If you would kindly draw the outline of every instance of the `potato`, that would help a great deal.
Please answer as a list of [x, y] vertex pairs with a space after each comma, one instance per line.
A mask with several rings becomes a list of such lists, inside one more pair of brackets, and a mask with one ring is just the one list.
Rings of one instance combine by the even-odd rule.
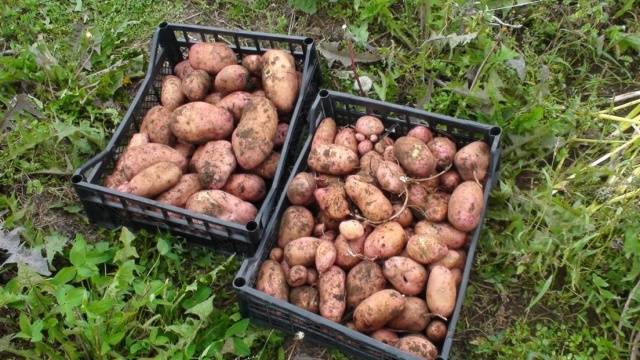
[[400, 204], [394, 204], [393, 207], [393, 213], [395, 214], [402, 210], [399, 216], [395, 218], [395, 221], [399, 223], [402, 227], [406, 227], [410, 226], [413, 222], [413, 215], [409, 208], [405, 208]]
[[127, 148], [131, 148], [129, 147], [144, 145], [149, 143], [149, 137], [147, 133], [143, 133], [141, 132], [139, 133], [134, 133], [128, 143]]
[[457, 288], [454, 277], [450, 270], [443, 266], [434, 266], [431, 270], [427, 283], [426, 292], [426, 299], [428, 308], [432, 313], [440, 315], [446, 318], [451, 315], [455, 307]]
[[340, 176], [331, 175], [325, 174], [315, 174], [316, 184], [318, 188], [322, 188], [327, 187], [333, 185], [338, 185], [343, 186], [344, 184]]
[[302, 286], [291, 289], [289, 296], [289, 301], [293, 304], [305, 310], [309, 311], [313, 313], [318, 313], [319, 309], [319, 294], [317, 289], [311, 286]]
[[348, 220], [342, 221], [339, 225], [339, 231], [342, 236], [347, 240], [354, 240], [363, 236], [364, 236], [365, 231], [364, 227], [361, 223], [356, 220]]
[[429, 264], [439, 260], [446, 256], [448, 250], [445, 244], [438, 237], [431, 233], [425, 234], [417, 234], [411, 237], [407, 243], [406, 250], [410, 258], [422, 264]]
[[262, 82], [267, 98], [271, 100], [280, 113], [290, 113], [293, 109], [298, 97], [299, 88], [294, 59], [290, 54], [282, 50], [272, 49], [265, 52], [262, 56], [263, 63], [262, 74]]
[[363, 155], [360, 160], [360, 170], [371, 176], [377, 176], [377, 171], [379, 167], [384, 161], [383, 157], [379, 154], [375, 152], [370, 151]]
[[224, 220], [244, 224], [254, 220], [258, 211], [255, 206], [221, 190], [204, 190], [195, 193], [188, 199], [185, 208], [192, 211], [198, 212]]
[[220, 140], [228, 138], [233, 130], [233, 119], [231, 114], [226, 110], [214, 105], [199, 101], [195, 101], [181, 106], [174, 110], [171, 117], [170, 127], [172, 132], [180, 141], [190, 143], [198, 144], [207, 142], [213, 140]]
[[134, 194], [135, 195], [146, 197], [154, 197], [176, 185], [183, 173], [178, 166], [171, 162], [159, 162], [143, 170], [133, 177], [130, 181], [119, 186], [117, 190]]
[[321, 209], [332, 219], [339, 220], [346, 218], [350, 213], [349, 204], [346, 198], [344, 187], [337, 185], [333, 185], [325, 188], [319, 188], [314, 191], [314, 196], [319, 207]]
[[390, 161], [383, 161], [378, 167], [376, 174], [376, 177], [380, 186], [382, 189], [395, 194], [400, 194], [407, 190], [407, 184], [401, 179], [406, 176], [406, 175], [402, 168], [394, 162]]
[[312, 142], [311, 149], [312, 149], [322, 144], [333, 144], [337, 133], [337, 126], [333, 118], [327, 117], [322, 120], [316, 128]]
[[184, 207], [189, 197], [196, 192], [201, 190], [202, 188], [197, 174], [186, 174], [181, 176], [177, 184], [168, 190], [159, 195], [155, 200], [162, 203], [180, 207]]
[[249, 170], [258, 166], [271, 155], [274, 146], [273, 141], [276, 132], [278, 121], [278, 116], [275, 108], [271, 102], [267, 99], [262, 97], [252, 97], [251, 101], [244, 109], [241, 120], [232, 135], [232, 139], [233, 149], [239, 165], [243, 168]]
[[407, 257], [401, 256], [394, 256], [385, 261], [383, 265], [383, 273], [385, 277], [394, 287], [396, 289], [405, 295], [410, 296], [415, 296], [423, 292], [427, 281], [427, 271], [422, 265]]
[[324, 317], [335, 322], [340, 322], [346, 308], [346, 301], [345, 274], [343, 270], [336, 266], [333, 266], [324, 272], [320, 274], [318, 283], [319, 297], [320, 300], [319, 305], [320, 314]]
[[407, 136], [410, 136], [416, 138], [420, 140], [424, 143], [426, 144], [430, 142], [433, 138], [433, 135], [430, 129], [426, 127], [421, 125], [418, 125], [414, 127], [407, 133]]
[[458, 249], [465, 245], [467, 236], [465, 233], [456, 229], [448, 223], [433, 223], [426, 221], [421, 221], [415, 224], [415, 230], [416, 234], [433, 234], [443, 242], [449, 249]]
[[342, 235], [338, 235], [334, 243], [337, 253], [335, 263], [335, 265], [347, 270], [352, 268], [358, 264], [362, 260], [365, 236], [355, 240], [351, 241], [346, 240]]
[[335, 239], [336, 235], [334, 231], [330, 230], [328, 230], [319, 236], [319, 238], [333, 242]]
[[215, 76], [214, 85], [215, 91], [224, 94], [228, 94], [235, 91], [243, 91], [247, 89], [249, 78], [249, 73], [247, 69], [240, 65], [236, 64], [232, 64], [225, 67]]
[[181, 105], [186, 101], [186, 98], [182, 91], [182, 81], [176, 76], [169, 75], [164, 77], [162, 83], [160, 100], [162, 105], [168, 109], [166, 110], [172, 111]]
[[370, 183], [363, 181], [362, 177], [352, 175], [347, 177], [345, 185], [345, 189], [347, 194], [366, 218], [372, 221], [382, 221], [387, 219], [393, 215], [393, 208], [391, 203], [379, 189]]
[[374, 134], [373, 134], [369, 136], [369, 140], [373, 143], [373, 142], [377, 142], [379, 138], [378, 135]]
[[194, 71], [193, 67], [191, 67], [191, 66], [188, 59], [180, 62], [174, 67], [174, 73], [178, 78], [183, 79], [187, 77], [190, 73]]
[[333, 266], [337, 255], [336, 249], [332, 241], [325, 240], [321, 240], [316, 250], [315, 259], [315, 266], [319, 273], [323, 273]]
[[310, 268], [308, 268], [307, 273], [307, 284], [310, 285], [315, 286], [317, 283], [319, 275], [316, 269]]
[[375, 143], [374, 148], [375, 151], [380, 154], [383, 154], [385, 150], [389, 147], [393, 147], [394, 141], [393, 139], [388, 136], [383, 136], [380, 140]]
[[302, 237], [289, 241], [284, 247], [284, 257], [288, 264], [292, 266], [298, 265], [311, 266], [315, 263], [315, 256], [317, 248], [320, 242], [320, 239], [312, 237]]
[[111, 174], [106, 176], [104, 180], [104, 186], [109, 187], [107, 188], [115, 189], [120, 186], [126, 183], [127, 179], [123, 172], [118, 170], [113, 170], [115, 171]]
[[376, 227], [370, 235], [366, 238], [364, 246], [364, 255], [369, 258], [384, 259], [398, 255], [402, 252], [406, 243], [406, 239], [404, 230], [400, 224], [394, 221], [390, 221]]
[[312, 213], [307, 208], [300, 206], [289, 206], [284, 212], [281, 219], [278, 235], [278, 246], [283, 248], [291, 241], [300, 238], [311, 236], [314, 226], [314, 221]]
[[232, 151], [231, 144], [225, 140], [218, 141], [210, 141], [197, 149], [192, 159], [193, 166], [199, 177], [200, 182], [203, 188], [216, 189], [223, 189], [229, 178], [236, 168], [236, 161]]
[[360, 142], [357, 147], [358, 152], [361, 156], [373, 150], [373, 144], [372, 142], [368, 140], [363, 140], [365, 141]]
[[384, 328], [372, 332], [370, 336], [375, 339], [383, 343], [391, 346], [395, 346], [395, 345], [399, 339], [399, 338], [396, 333], [388, 329]]
[[280, 263], [280, 264], [285, 275], [285, 277], [289, 275], [288, 274], [291, 268], [284, 258]]
[[312, 148], [307, 158], [307, 162], [310, 168], [317, 172], [335, 175], [346, 175], [354, 171], [359, 164], [359, 159], [357, 153], [343, 146], [332, 144], [321, 144]]
[[446, 323], [438, 319], [433, 319], [428, 325], [425, 332], [426, 335], [429, 340], [435, 343], [440, 343], [445, 339], [447, 332], [447, 327]]
[[266, 188], [265, 181], [259, 176], [251, 174], [232, 174], [228, 179], [224, 186], [223, 190], [238, 197], [243, 200], [251, 202], [257, 202], [265, 198], [266, 192]]
[[395, 162], [398, 162], [397, 158], [395, 156], [394, 149], [395, 148], [390, 146], [385, 149], [382, 156], [384, 160]]
[[421, 335], [408, 335], [403, 337], [396, 343], [396, 347], [401, 350], [423, 359], [428, 360], [436, 360], [438, 353], [436, 346], [431, 343], [427, 338]]
[[300, 265], [293, 265], [290, 269], [287, 275], [287, 284], [291, 287], [296, 287], [301, 286], [305, 284], [307, 280], [307, 267]]
[[223, 99], [223, 95], [222, 94], [217, 92], [213, 92], [205, 97], [203, 101], [208, 103], [212, 105], [216, 105]]
[[389, 289], [385, 289], [377, 292], [362, 301], [355, 309], [353, 315], [353, 320], [357, 330], [363, 332], [369, 332], [377, 330], [381, 328], [391, 320], [401, 314], [405, 306], [406, 302], [405, 298], [402, 294], [395, 290]]
[[374, 116], [369, 115], [365, 115], [357, 119], [355, 126], [355, 130], [360, 133], [366, 136], [367, 138], [372, 135], [381, 135], [384, 131], [384, 125], [380, 119]]
[[367, 139], [365, 135], [358, 132], [356, 132], [355, 137], [358, 142], [361, 142]]
[[192, 144], [187, 143], [177, 142], [174, 146], [173, 148], [186, 158], [188, 158], [192, 156], [194, 152], [195, 148], [196, 147]]
[[444, 169], [451, 165], [457, 150], [457, 147], [455, 143], [449, 139], [445, 137], [436, 137], [427, 143], [427, 145], [432, 153], [436, 159], [436, 165], [437, 169]]
[[314, 176], [306, 171], [299, 173], [292, 179], [287, 188], [287, 196], [291, 204], [296, 205], [308, 205], [312, 203], [314, 199], [313, 193], [316, 188], [316, 181]]
[[283, 122], [279, 122], [276, 131], [276, 135], [274, 138], [274, 146], [278, 147], [283, 145], [285, 142], [289, 127], [289, 124]]
[[276, 298], [281, 300], [288, 301], [289, 289], [286, 281], [284, 272], [279, 264], [272, 260], [265, 260], [261, 265], [256, 282], [256, 289]]
[[171, 111], [167, 110], [164, 106], [158, 105], [152, 108], [145, 114], [140, 127], [140, 132], [147, 135], [149, 142], [171, 145], [175, 142], [175, 138], [169, 126], [171, 118]]
[[354, 308], [357, 306], [365, 299], [375, 293], [384, 289], [386, 284], [386, 281], [379, 265], [371, 261], [362, 261], [353, 267], [348, 273], [346, 280], [347, 303], [347, 307]]
[[226, 44], [219, 42], [207, 43], [209, 42], [203, 42], [199, 43], [195, 43], [190, 47], [188, 57], [190, 65], [195, 69], [199, 69], [207, 71], [209, 74], [214, 75], [221, 71], [224, 67], [237, 63], [236, 55]]
[[340, 129], [336, 135], [334, 139], [334, 144], [343, 146], [350, 149], [355, 153], [357, 153], [359, 148], [358, 142], [355, 137], [355, 131], [351, 128], [346, 127]]
[[436, 165], [436, 160], [425, 143], [418, 139], [413, 137], [405, 136], [406, 137], [401, 137], [396, 140], [393, 147], [393, 153], [401, 165], [410, 176], [421, 178], [427, 177], [435, 173]]
[[449, 193], [453, 192], [454, 189], [461, 183], [461, 179], [459, 175], [456, 170], [449, 170], [440, 176], [440, 185], [441, 189]]
[[271, 249], [269, 256], [270, 259], [275, 261], [277, 262], [281, 262], [283, 258], [283, 249], [279, 247], [273, 247], [275, 248]]
[[429, 221], [438, 222], [445, 221], [447, 217], [448, 204], [450, 196], [449, 194], [442, 192], [436, 192], [428, 195], [425, 203], [423, 207], [425, 219]]
[[427, 327], [428, 319], [428, 309], [425, 300], [417, 297], [405, 297], [405, 306], [401, 313], [386, 324], [387, 327], [391, 329], [408, 331], [413, 332], [422, 332]]
[[252, 172], [258, 175], [267, 180], [273, 179], [277, 170], [277, 166], [279, 162], [280, 158], [280, 153], [276, 152], [272, 152], [264, 161], [252, 170]]
[[324, 225], [325, 231], [338, 231], [339, 221], [331, 218], [323, 211], [321, 210], [317, 212], [316, 221], [316, 223]]
[[480, 221], [480, 217], [484, 207], [483, 192], [481, 186], [474, 181], [465, 181], [456, 188], [451, 195], [448, 205], [448, 222], [460, 231], [469, 232], [476, 228]]
[[446, 256], [441, 259], [431, 264], [430, 263], [430, 267], [437, 266], [443, 266], [449, 269], [455, 269], [453, 268], [463, 269], [466, 259], [466, 252], [462, 250], [455, 250], [449, 249]]
[[253, 54], [247, 55], [242, 59], [242, 64], [252, 75], [261, 76], [262, 66], [263, 66], [262, 59], [261, 55]]
[[[244, 110], [249, 103], [252, 97], [250, 93], [243, 91], [235, 91], [225, 96], [218, 101], [216, 105], [230, 112], [233, 117], [235, 122], [240, 121]], [[213, 94], [219, 94], [218, 92]]]
[[476, 180], [480, 182], [484, 182], [488, 170], [490, 159], [490, 152], [489, 147], [484, 141], [475, 141], [463, 147], [455, 154], [454, 161], [455, 167], [463, 180], [467, 181]]
[[452, 268], [454, 269], [450, 269], [453, 278], [457, 288], [458, 285], [459, 286], [462, 280], [462, 270], [459, 268]]
[[186, 169], [187, 160], [181, 154], [174, 149], [164, 144], [150, 143], [128, 148], [121, 156], [116, 166], [116, 170], [121, 171], [127, 179], [130, 179], [143, 170], [156, 163], [166, 161], [174, 163], [182, 170]]
[[195, 101], [204, 99], [207, 96], [211, 82], [211, 78], [207, 72], [203, 70], [195, 70], [192, 72], [183, 79], [181, 86], [182, 91], [187, 98], [191, 101]]

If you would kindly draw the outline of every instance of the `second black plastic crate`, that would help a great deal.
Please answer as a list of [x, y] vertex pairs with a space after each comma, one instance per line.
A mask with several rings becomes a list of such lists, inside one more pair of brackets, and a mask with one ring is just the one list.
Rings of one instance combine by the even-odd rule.
[[[154, 34], [151, 45], [150, 61], [146, 75], [124, 118], [104, 151], [82, 165], [73, 175], [72, 182], [90, 220], [109, 227], [124, 226], [168, 230], [193, 242], [212, 247], [222, 252], [252, 255], [257, 247], [260, 238], [267, 225], [276, 200], [295, 158], [291, 153], [293, 149], [300, 148], [298, 142], [304, 140], [306, 133], [306, 111], [317, 92], [321, 78], [319, 64], [313, 39], [304, 37], [222, 29], [202, 26], [162, 23]], [[267, 194], [262, 203], [257, 205], [258, 211], [255, 221], [244, 225], [221, 220], [213, 217], [157, 202], [151, 199], [117, 191], [103, 186], [104, 177], [110, 173], [132, 135], [137, 132], [147, 110], [159, 104], [162, 78], [173, 73], [174, 66], [187, 57], [189, 47], [198, 42], [225, 42], [240, 58], [250, 54], [261, 54], [270, 49], [282, 49], [291, 53], [296, 61], [296, 66], [302, 73], [302, 82], [299, 96], [289, 119], [289, 128], [274, 179], [267, 186]]]
[[[257, 324], [291, 333], [304, 332], [304, 338], [324, 346], [329, 345], [337, 348], [346, 353], [368, 359], [418, 359], [398, 349], [375, 340], [370, 337], [284, 301], [272, 297], [255, 289], [255, 283], [260, 264], [267, 258], [271, 249], [275, 246], [281, 217], [286, 208], [290, 205], [285, 191], [283, 191], [262, 242], [255, 256], [244, 261], [234, 280], [234, 284], [242, 314]], [[412, 108], [325, 90], [321, 90], [314, 102], [308, 116], [311, 135], [321, 120], [326, 117], [331, 117], [341, 126], [353, 124], [361, 116], [367, 114], [374, 115], [382, 119], [386, 128], [391, 130], [393, 135], [400, 136], [405, 134], [414, 126], [418, 124], [428, 126], [434, 133], [448, 136], [456, 142], [459, 148], [463, 145], [476, 140], [483, 140], [489, 145], [491, 154], [490, 170], [487, 177], [483, 197], [486, 205], [492, 188], [497, 180], [501, 150], [499, 149], [501, 129], [497, 127], [419, 110]], [[485, 206], [481, 215], [480, 225], [472, 232], [461, 282], [457, 290], [457, 297], [454, 311], [448, 322], [448, 331], [444, 342], [439, 347], [439, 359], [448, 359], [452, 345], [457, 321], [460, 314], [481, 229], [487, 206]], [[307, 169], [307, 158], [313, 136], [308, 136], [285, 187], [296, 174]]]

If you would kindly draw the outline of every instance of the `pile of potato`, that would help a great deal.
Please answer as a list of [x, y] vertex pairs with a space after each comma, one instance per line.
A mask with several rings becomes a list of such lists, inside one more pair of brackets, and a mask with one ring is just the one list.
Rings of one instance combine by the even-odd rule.
[[243, 224], [255, 219], [257, 210], [255, 205], [265, 197], [268, 181], [274, 177], [280, 157], [278, 149], [284, 143], [289, 125], [278, 117], [290, 113], [296, 105], [302, 78], [290, 53], [278, 49], [269, 50], [261, 55], [245, 55], [240, 65], [235, 52], [224, 43], [203, 43], [193, 44], [189, 49], [188, 58], [175, 66], [174, 75], [164, 76], [160, 97], [161, 104], [153, 107], [145, 114], [138, 133], [134, 134], [125, 150], [118, 159], [112, 174], [106, 177], [105, 185], [116, 190], [154, 199], [162, 203], [184, 208], [225, 220]]
[[415, 126], [404, 136], [392, 140], [380, 119], [367, 115], [359, 118], [353, 127], [338, 128], [332, 117], [323, 119], [316, 130], [307, 159], [309, 171], [297, 173], [288, 186], [287, 195], [290, 205], [283, 213], [277, 236], [277, 245], [261, 265], [256, 282], [256, 289], [369, 335], [374, 338], [425, 359], [435, 359], [438, 351], [436, 345], [442, 342], [447, 333], [447, 320], [454, 310], [458, 287], [466, 259], [466, 248], [470, 233], [478, 226], [483, 208], [483, 185], [486, 180], [490, 157], [489, 147], [485, 142], [475, 141], [459, 149], [448, 137], [436, 136], [425, 126]]

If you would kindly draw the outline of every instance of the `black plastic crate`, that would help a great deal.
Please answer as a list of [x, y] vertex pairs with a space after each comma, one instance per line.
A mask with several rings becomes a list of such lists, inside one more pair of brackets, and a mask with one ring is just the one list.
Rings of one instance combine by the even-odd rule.
[[[360, 358], [373, 359], [417, 359], [415, 357], [344, 326], [302, 309], [294, 305], [270, 296], [254, 288], [259, 266], [268, 256], [271, 248], [275, 246], [281, 217], [285, 209], [290, 205], [284, 190], [273, 214], [273, 219], [268, 228], [255, 256], [244, 261], [234, 280], [234, 284], [242, 314], [258, 324], [292, 333], [301, 331], [305, 334], [304, 338], [321, 345], [329, 345]], [[484, 200], [487, 205], [490, 191], [497, 181], [501, 149], [499, 148], [501, 129], [498, 127], [423, 111], [412, 108], [325, 90], [321, 90], [314, 102], [308, 116], [311, 126], [310, 136], [323, 118], [330, 116], [340, 125], [354, 124], [358, 117], [367, 114], [375, 115], [382, 119], [387, 129], [392, 129], [392, 135], [402, 136], [415, 125], [419, 124], [427, 126], [435, 133], [449, 135], [460, 146], [475, 140], [485, 140], [490, 147], [491, 155], [490, 169], [484, 190]], [[469, 279], [472, 264], [487, 206], [486, 205], [481, 215], [481, 223], [473, 232], [467, 251], [468, 253], [460, 285], [454, 311], [448, 322], [448, 331], [445, 339], [439, 347], [439, 359], [448, 359], [452, 345], [457, 321], [459, 317]], [[302, 149], [285, 187], [286, 187], [296, 174], [307, 169], [306, 161], [313, 137], [309, 136]]]
[[[89, 218], [93, 222], [109, 227], [126, 226], [130, 227], [168, 230], [193, 242], [212, 247], [224, 253], [235, 253], [247, 256], [253, 255], [263, 232], [295, 158], [291, 153], [300, 146], [306, 134], [306, 111], [317, 92], [321, 80], [320, 69], [313, 39], [304, 37], [231, 30], [192, 25], [162, 23], [154, 33], [150, 48], [150, 59], [146, 75], [124, 118], [117, 128], [106, 149], [82, 165], [73, 175], [72, 182]], [[113, 190], [102, 185], [105, 176], [111, 173], [117, 159], [123, 151], [132, 135], [137, 132], [147, 110], [160, 103], [161, 84], [163, 76], [172, 74], [175, 65], [187, 57], [189, 48], [193, 43], [204, 42], [226, 42], [241, 60], [243, 55], [258, 54], [274, 48], [286, 50], [293, 55], [298, 70], [302, 72], [302, 86], [294, 109], [288, 118], [289, 128], [274, 179], [267, 183], [268, 192], [261, 204], [257, 204], [258, 211], [255, 221], [243, 225], [222, 220], [176, 207], [159, 203], [153, 200]]]

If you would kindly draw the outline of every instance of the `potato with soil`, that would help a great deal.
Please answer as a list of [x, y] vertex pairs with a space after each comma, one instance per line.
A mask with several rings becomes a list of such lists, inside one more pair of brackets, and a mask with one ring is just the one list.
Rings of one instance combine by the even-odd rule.
[[274, 151], [261, 163], [250, 171], [260, 176], [264, 179], [267, 180], [273, 179], [277, 170], [277, 167], [280, 160], [280, 153]]
[[257, 76], [261, 76], [261, 73], [263, 64], [261, 55], [253, 54], [247, 55], [242, 59], [242, 65], [253, 75]]
[[436, 360], [438, 353], [436, 346], [431, 343], [427, 338], [421, 335], [408, 335], [403, 337], [396, 343], [396, 347], [401, 350], [423, 359], [428, 360]]
[[378, 167], [375, 175], [377, 180], [379, 184], [382, 189], [395, 194], [400, 194], [407, 190], [407, 184], [401, 179], [406, 176], [403, 168], [394, 162], [390, 161], [383, 161]]
[[277, 262], [281, 262], [283, 258], [283, 249], [278, 247], [273, 247], [275, 248], [272, 248], [269, 254], [269, 258]]
[[337, 185], [333, 185], [325, 188], [319, 188], [314, 191], [314, 196], [319, 207], [322, 210], [332, 219], [337, 220], [341, 220], [347, 217], [350, 213], [349, 204], [347, 200], [345, 191], [343, 186]]
[[156, 200], [162, 203], [180, 207], [184, 207], [189, 197], [196, 192], [201, 190], [202, 188], [197, 174], [186, 174], [181, 176], [177, 184], [168, 190], [159, 195]]
[[321, 240], [316, 250], [315, 259], [315, 266], [319, 273], [322, 273], [326, 271], [334, 265], [337, 254], [337, 251], [335, 247], [333, 242], [328, 240]]
[[212, 105], [216, 105], [222, 100], [224, 96], [221, 93], [215, 92], [206, 96], [203, 100], [203, 101], [208, 103]]
[[163, 144], [171, 146], [175, 142], [175, 138], [170, 128], [171, 112], [163, 106], [157, 105], [152, 108], [145, 114], [140, 127], [140, 132], [147, 135], [148, 139], [150, 142]]
[[362, 261], [349, 270], [346, 280], [347, 302], [347, 307], [354, 308], [359, 305], [362, 301], [375, 293], [384, 289], [386, 284], [386, 281], [380, 266], [371, 261]]
[[198, 148], [192, 158], [192, 166], [198, 174], [200, 182], [203, 188], [214, 189], [222, 189], [237, 166], [235, 158], [230, 143], [224, 139], [217, 141], [210, 141]]
[[413, 215], [411, 211], [408, 207], [403, 207], [403, 205], [399, 204], [394, 204], [393, 207], [393, 213], [396, 214], [399, 212], [399, 214], [395, 219], [395, 221], [399, 223], [402, 227], [406, 228], [410, 226], [413, 222]]
[[229, 65], [237, 64], [236, 54], [225, 44], [220, 42], [215, 42], [211, 43], [207, 42], [200, 42], [192, 45], [189, 50], [188, 59], [192, 68], [204, 70], [210, 74], [214, 75], [221, 71], [225, 67]]
[[274, 138], [274, 146], [277, 147], [282, 146], [285, 142], [286, 138], [289, 128], [289, 124], [282, 122], [280, 122], [277, 127], [276, 131], [276, 135]]
[[426, 335], [429, 340], [435, 343], [439, 343], [443, 341], [446, 336], [447, 332], [447, 327], [446, 323], [438, 319], [433, 319], [428, 325], [425, 332]]
[[340, 322], [344, 314], [346, 307], [346, 289], [345, 285], [346, 277], [343, 270], [336, 266], [333, 266], [319, 276], [318, 286], [319, 296], [319, 305], [320, 315], [335, 322]]
[[306, 266], [310, 266], [314, 265], [315, 261], [317, 247], [319, 247], [320, 239], [312, 237], [302, 237], [289, 241], [284, 247], [284, 258], [290, 266], [301, 265]]
[[405, 297], [405, 307], [401, 313], [386, 324], [387, 328], [398, 330], [414, 332], [422, 332], [427, 326], [429, 320], [428, 315], [428, 309], [425, 300], [417, 297]]
[[182, 91], [187, 98], [191, 101], [196, 101], [204, 99], [208, 94], [211, 82], [211, 78], [207, 72], [203, 70], [194, 70], [182, 80]]
[[458, 230], [446, 222], [442, 223], [434, 223], [423, 220], [415, 224], [415, 234], [432, 234], [439, 239], [450, 249], [459, 249], [465, 245], [467, 237], [466, 233]]
[[330, 144], [321, 144], [312, 148], [307, 159], [307, 163], [311, 169], [317, 172], [333, 175], [346, 175], [353, 172], [356, 169], [360, 162], [357, 153], [348, 148], [340, 145]]
[[393, 215], [393, 207], [391, 203], [382, 192], [382, 191], [372, 184], [367, 182], [360, 176], [351, 175], [347, 177], [345, 184], [345, 189], [348, 196], [356, 205], [361, 212], [363, 216], [372, 221], [384, 221]]
[[354, 152], [358, 153], [358, 142], [355, 137], [355, 131], [351, 128], [346, 127], [339, 130], [334, 140], [334, 144], [343, 146], [350, 149]]
[[436, 165], [437, 169], [444, 169], [448, 167], [452, 164], [455, 154], [456, 156], [457, 147], [455, 143], [449, 139], [445, 137], [436, 137], [427, 143], [427, 145], [433, 155], [436, 159]]
[[272, 260], [265, 260], [261, 265], [256, 282], [256, 289], [281, 300], [288, 301], [289, 289], [286, 281], [284, 272], [280, 264]]
[[364, 243], [366, 236], [350, 241], [346, 240], [343, 236], [339, 235], [335, 240], [334, 244], [337, 253], [336, 257], [335, 264], [343, 269], [347, 270], [352, 268], [362, 261]]
[[442, 192], [436, 192], [428, 195], [425, 203], [422, 208], [424, 217], [428, 221], [437, 222], [441, 222], [447, 220], [448, 202], [449, 204], [450, 195], [446, 193]]
[[241, 224], [245, 224], [256, 219], [257, 210], [254, 205], [226, 192], [219, 190], [204, 190], [195, 193], [188, 199], [185, 208], [192, 211], [198, 212], [224, 220]]
[[316, 181], [314, 176], [307, 172], [303, 172], [296, 174], [287, 187], [287, 196], [291, 204], [296, 205], [308, 205], [312, 203], [314, 199], [313, 193], [316, 188]]
[[427, 283], [426, 292], [426, 299], [427, 305], [431, 313], [437, 314], [447, 318], [452, 314], [455, 306], [457, 289], [453, 275], [450, 270], [443, 266], [434, 266], [431, 270]]
[[490, 152], [489, 147], [484, 141], [475, 141], [463, 147], [455, 154], [454, 161], [455, 167], [463, 180], [468, 181], [476, 181], [483, 182], [487, 174], [490, 160]]
[[223, 94], [228, 94], [237, 91], [243, 91], [247, 89], [249, 77], [249, 71], [241, 65], [234, 64], [224, 67], [216, 76], [214, 82], [214, 90]]
[[309, 311], [313, 313], [318, 313], [319, 309], [319, 294], [317, 289], [311, 286], [300, 286], [290, 290], [289, 297], [289, 302], [305, 310]]
[[375, 151], [380, 154], [383, 154], [385, 150], [389, 147], [393, 147], [394, 141], [393, 139], [388, 136], [383, 136], [380, 140], [375, 143], [374, 148]]
[[385, 261], [383, 267], [383, 272], [384, 276], [394, 287], [396, 289], [405, 295], [410, 296], [415, 296], [421, 294], [424, 290], [428, 274], [426, 269], [419, 263], [407, 257], [401, 256], [394, 256]]
[[381, 135], [384, 131], [384, 125], [380, 119], [374, 116], [368, 115], [364, 115], [356, 120], [355, 129], [357, 132], [363, 134], [367, 139], [372, 135]]
[[353, 315], [353, 320], [357, 330], [363, 332], [369, 332], [377, 330], [383, 327], [390, 321], [400, 315], [405, 307], [406, 301], [404, 296], [396, 290], [386, 289], [377, 292], [362, 301], [355, 309]]
[[456, 188], [451, 195], [448, 205], [448, 222], [460, 231], [469, 232], [473, 230], [479, 225], [484, 203], [483, 192], [481, 186], [474, 181], [465, 181]]
[[437, 266], [443, 266], [449, 269], [455, 269], [453, 268], [463, 269], [465, 264], [466, 256], [466, 252], [462, 250], [455, 250], [449, 249], [446, 256], [439, 260], [431, 264], [430, 263], [430, 267]]
[[414, 127], [407, 133], [407, 136], [413, 137], [418, 139], [422, 141], [423, 143], [427, 144], [433, 139], [433, 135], [432, 131], [428, 128], [424, 126], [420, 125], [418, 125]]
[[160, 99], [163, 106], [167, 108], [167, 110], [172, 111], [186, 102], [186, 98], [182, 90], [182, 81], [177, 76], [169, 75], [163, 78], [161, 89], [161, 94]]
[[322, 144], [333, 144], [337, 133], [337, 127], [336, 123], [333, 118], [327, 117], [322, 120], [318, 125], [315, 131], [311, 147], [312, 149]]
[[313, 215], [307, 208], [300, 206], [289, 206], [284, 212], [281, 219], [278, 235], [278, 246], [283, 248], [291, 241], [300, 238], [311, 236], [314, 226], [314, 220]]
[[440, 180], [440, 185], [441, 189], [449, 193], [453, 192], [453, 191], [462, 181], [460, 176], [456, 170], [450, 170], [441, 175]]
[[341, 235], [345, 237], [345, 239], [350, 240], [355, 240], [365, 235], [365, 228], [361, 223], [356, 220], [348, 220], [342, 221], [339, 225], [339, 231]]
[[379, 166], [385, 161], [381, 155], [375, 152], [370, 151], [363, 155], [360, 159], [360, 170], [365, 173], [371, 176], [376, 176]]
[[152, 198], [171, 188], [177, 184], [182, 175], [182, 171], [178, 166], [171, 162], [159, 162], [148, 167], [137, 174], [128, 182], [119, 186], [117, 190], [130, 193], [135, 195]]
[[296, 287], [301, 286], [305, 284], [307, 280], [307, 267], [300, 265], [293, 265], [290, 269], [286, 275], [287, 280], [287, 284], [291, 287]]
[[371, 337], [383, 343], [391, 346], [395, 346], [399, 339], [398, 335], [394, 332], [388, 329], [384, 328], [377, 330], [370, 334]]
[[422, 264], [429, 264], [439, 260], [446, 256], [448, 249], [441, 239], [431, 233], [425, 234], [417, 234], [411, 237], [407, 243], [406, 250], [410, 258]]
[[176, 65], [174, 69], [174, 73], [178, 78], [183, 79], [187, 77], [190, 73], [194, 71], [193, 67], [191, 67], [191, 66], [188, 59], [180, 62]]
[[408, 136], [401, 137], [396, 140], [393, 147], [393, 153], [401, 165], [410, 176], [421, 178], [429, 177], [435, 173], [436, 165], [436, 160], [426, 144], [416, 138]]
[[233, 130], [233, 119], [231, 113], [215, 105], [200, 101], [196, 101], [181, 106], [174, 110], [171, 117], [170, 127], [172, 132], [180, 141], [189, 143], [198, 144], [205, 143], [212, 140], [220, 140], [228, 138]]
[[369, 258], [382, 259], [386, 259], [393, 256], [399, 255], [405, 247], [406, 241], [405, 233], [403, 227], [398, 222], [390, 221], [376, 227], [366, 238], [364, 246], [364, 255]]
[[248, 170], [257, 167], [271, 155], [274, 145], [273, 140], [276, 133], [278, 122], [278, 116], [275, 107], [268, 99], [261, 97], [253, 97], [244, 110], [240, 121], [232, 135], [232, 139], [233, 149], [239, 165], [243, 168]]
[[298, 97], [299, 88], [294, 59], [290, 54], [282, 50], [273, 49], [265, 52], [262, 56], [263, 63], [262, 72], [262, 82], [266, 97], [272, 101], [280, 113], [290, 113], [293, 109]]
[[221, 98], [216, 104], [218, 106], [230, 112], [232, 115], [235, 122], [238, 122], [241, 118], [244, 110], [249, 103], [252, 97], [250, 93], [243, 91], [235, 91]]
[[266, 185], [264, 180], [259, 176], [251, 174], [232, 174], [228, 179], [224, 186], [223, 190], [238, 197], [243, 200], [251, 202], [257, 202], [265, 198], [266, 192]]
[[184, 156], [171, 147], [163, 144], [151, 143], [147, 144], [131, 147], [126, 150], [121, 156], [116, 166], [116, 171], [121, 171], [126, 179], [130, 179], [143, 170], [154, 164], [165, 161], [171, 162], [175, 164], [182, 170], [186, 169], [187, 162]]

